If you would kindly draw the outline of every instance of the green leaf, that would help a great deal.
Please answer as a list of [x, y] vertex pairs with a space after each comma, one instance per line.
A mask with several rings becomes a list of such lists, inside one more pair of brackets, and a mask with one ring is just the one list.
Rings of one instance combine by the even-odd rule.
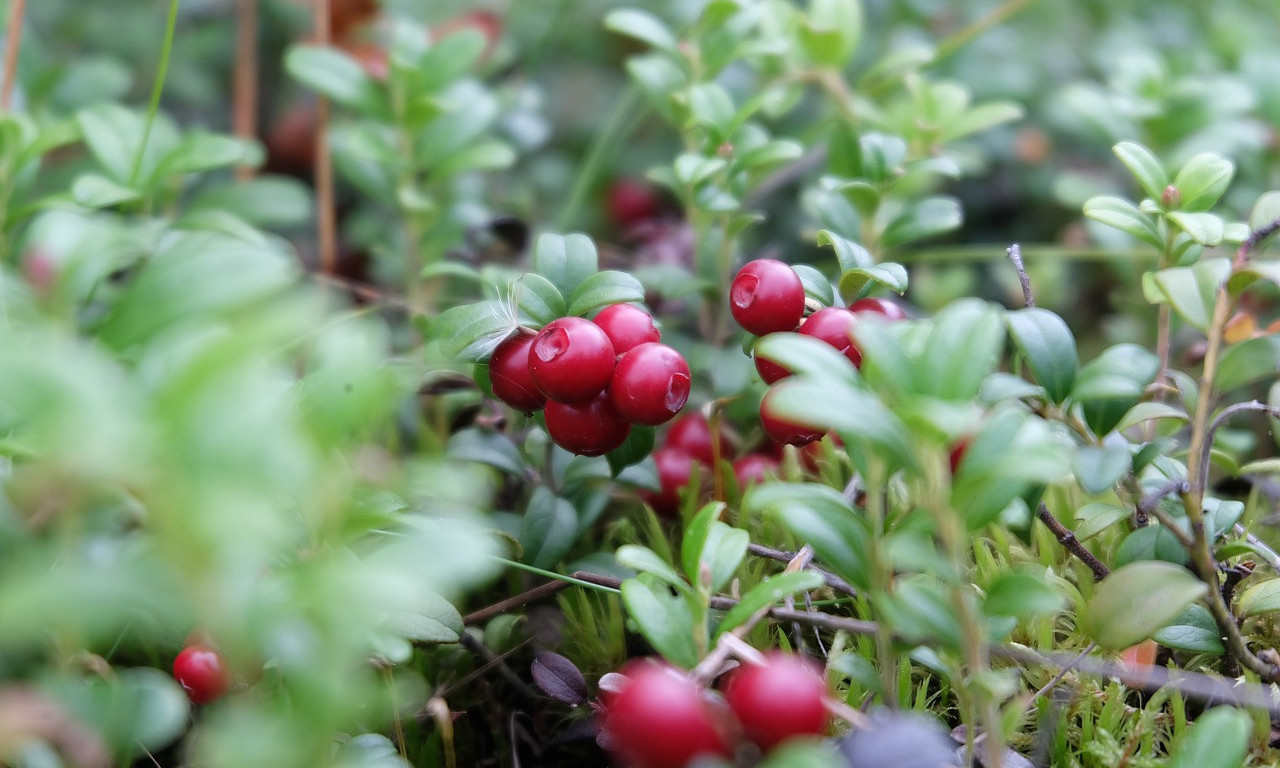
[[1263, 280], [1280, 285], [1280, 262], [1272, 261], [1251, 261], [1241, 268], [1234, 270], [1228, 280], [1227, 287], [1233, 297], [1237, 297], [1246, 289], [1259, 280]]
[[655, 48], [674, 53], [677, 43], [675, 36], [657, 17], [645, 11], [634, 9], [621, 9], [610, 12], [605, 18], [604, 25], [609, 30], [641, 41]]
[[1112, 557], [1117, 565], [1149, 561], [1161, 561], [1178, 565], [1185, 565], [1189, 560], [1188, 553], [1172, 530], [1160, 525], [1150, 525], [1128, 532], [1120, 543]]
[[1007, 616], [1023, 619], [1055, 613], [1063, 608], [1066, 601], [1040, 574], [1029, 571], [1016, 571], [1002, 574], [988, 587], [983, 605], [984, 612], [990, 616]]
[[734, 158], [734, 167], [745, 170], [760, 170], [797, 160], [803, 155], [804, 151], [803, 145], [793, 140], [787, 139], [777, 139], [745, 151]]
[[674, 123], [679, 121], [678, 109], [672, 95], [687, 85], [687, 78], [684, 72], [665, 56], [657, 54], [630, 57], [626, 63], [626, 69], [655, 110], [668, 121]]
[[613, 304], [643, 302], [645, 295], [643, 285], [633, 276], [624, 272], [608, 270], [588, 275], [574, 290], [570, 296], [568, 314], [582, 316], [596, 309]]
[[971, 440], [952, 481], [951, 500], [953, 507], [961, 513], [969, 529], [976, 530], [996, 520], [1003, 511], [1033, 485], [1059, 482], [1069, 470], [1073, 453], [1070, 443], [1042, 420], [1033, 417], [1020, 407], [1010, 406], [993, 412], [984, 420], [980, 429]]
[[820, 271], [808, 265], [802, 264], [796, 264], [791, 267], [801, 279], [807, 297], [817, 301], [824, 306], [832, 306], [835, 302], [835, 295], [830, 282]]
[[450, 460], [470, 461], [491, 466], [513, 475], [523, 476], [525, 464], [516, 446], [508, 436], [494, 431], [477, 428], [460, 430], [451, 436], [446, 444], [445, 451]]
[[848, 358], [829, 344], [813, 337], [791, 332], [769, 333], [756, 341], [753, 348], [754, 354], [766, 360], [780, 365], [794, 373], [807, 375], [822, 381], [850, 383], [855, 380], [856, 370]]
[[385, 101], [376, 83], [353, 58], [334, 48], [315, 45], [302, 44], [292, 46], [285, 55], [285, 68], [295, 79], [320, 94], [342, 105], [371, 116], [380, 116], [386, 112]]
[[723, 158], [713, 156], [709, 157], [690, 153], [678, 155], [674, 162], [673, 167], [675, 178], [685, 186], [694, 187], [713, 176], [728, 165], [728, 161]]
[[703, 506], [688, 523], [681, 544], [681, 564], [688, 580], [692, 583], [697, 583], [701, 560], [712, 524], [717, 521], [726, 508], [724, 502], [712, 501]]
[[437, 178], [445, 178], [465, 172], [474, 171], [489, 171], [506, 169], [514, 165], [517, 159], [516, 151], [507, 142], [495, 139], [483, 139], [458, 149], [432, 168], [432, 175]]
[[881, 244], [888, 249], [958, 229], [963, 220], [960, 204], [952, 197], [928, 197], [910, 205], [905, 211], [890, 222], [881, 235]]
[[1194, 242], [1207, 246], [1215, 246], [1222, 242], [1225, 232], [1224, 223], [1220, 217], [1211, 213], [1202, 212], [1194, 213], [1176, 211], [1166, 214], [1166, 218], [1187, 234]]
[[1209, 710], [1200, 716], [1191, 727], [1189, 732], [1173, 747], [1169, 768], [1241, 768], [1248, 753], [1253, 727], [1253, 719], [1247, 711], [1221, 706]]
[[[103, 103], [80, 111], [75, 117], [83, 138], [94, 158], [112, 181], [122, 185], [136, 184], [147, 186], [158, 168], [161, 158], [178, 146], [179, 134], [174, 122], [164, 112], [156, 113], [145, 147], [143, 141], [145, 121], [141, 113], [115, 104]], [[141, 152], [142, 159], [138, 166], [137, 178], [132, 178], [133, 168]]]
[[1023, 115], [1022, 107], [1012, 102], [988, 102], [966, 110], [953, 120], [946, 121], [941, 127], [939, 141], [944, 143], [951, 142], [969, 135], [981, 132], [1002, 124], [1019, 120]]
[[[1215, 258], [1201, 261], [1190, 267], [1177, 267], [1160, 270], [1153, 275], [1150, 286], [1155, 293], [1148, 292], [1148, 300], [1154, 303], [1168, 303], [1188, 324], [1205, 333], [1210, 323], [1217, 292], [1229, 275], [1231, 269], [1230, 260], [1225, 258]], [[1149, 287], [1144, 281], [1144, 290]]]
[[1163, 419], [1176, 419], [1182, 421], [1188, 420], [1188, 416], [1182, 408], [1165, 403], [1151, 402], [1143, 402], [1137, 404], [1127, 412], [1117, 427], [1121, 431], [1148, 421]]
[[816, 63], [840, 69], [847, 65], [857, 48], [863, 25], [861, 5], [857, 0], [810, 0], [808, 8], [800, 23], [798, 32], [806, 54]]
[[421, 596], [416, 610], [398, 612], [388, 615], [383, 623], [384, 627], [402, 638], [415, 642], [436, 643], [456, 643], [464, 629], [463, 619], [455, 607], [443, 597], [433, 592]]
[[1267, 335], [1230, 345], [1222, 356], [1215, 374], [1214, 384], [1216, 389], [1223, 392], [1228, 392], [1261, 380], [1274, 377], [1280, 373], [1280, 335]]
[[562, 295], [572, 297], [579, 285], [598, 270], [598, 256], [594, 242], [588, 236], [581, 234], [560, 235], [548, 233], [539, 237], [535, 244], [533, 256], [533, 268], [535, 272], [546, 278], [557, 287]]
[[1074, 337], [1063, 319], [1057, 314], [1044, 309], [1033, 307], [1006, 313], [1005, 318], [1011, 338], [1030, 366], [1035, 381], [1043, 387], [1054, 402], [1061, 403], [1069, 394], [1074, 383], [1079, 362]]
[[523, 273], [512, 285], [512, 293], [522, 317], [530, 320], [533, 327], [543, 326], [566, 314], [565, 300], [555, 285], [541, 275], [534, 273]]
[[1280, 578], [1273, 578], [1254, 583], [1241, 592], [1237, 600], [1237, 615], [1243, 618], [1272, 612], [1280, 611]]
[[624, 567], [630, 568], [638, 572], [650, 574], [683, 592], [689, 592], [689, 584], [674, 570], [670, 564], [655, 552], [649, 548], [637, 545], [624, 545], [617, 550], [615, 557], [618, 564]]
[[1180, 193], [1179, 209], [1185, 211], [1208, 211], [1225, 192], [1231, 181], [1234, 173], [1234, 164], [1225, 158], [1212, 153], [1201, 153], [1191, 158], [1180, 170], [1176, 176], [1173, 183]]
[[1150, 217], [1142, 212], [1131, 202], [1122, 198], [1110, 196], [1100, 196], [1089, 199], [1085, 204], [1083, 210], [1085, 216], [1108, 226], [1118, 229], [1160, 249], [1164, 249], [1164, 243], [1157, 227]]
[[779, 482], [755, 486], [747, 493], [742, 505], [744, 514], [773, 513], [797, 538], [812, 545], [818, 557], [840, 576], [853, 585], [864, 588], [869, 587], [869, 534], [862, 519], [854, 514], [850, 501], [833, 488], [813, 483], [785, 483]]
[[93, 173], [86, 173], [77, 177], [72, 186], [72, 196], [78, 204], [95, 209], [106, 208], [141, 199], [143, 193], [116, 183], [101, 175]]
[[718, 520], [712, 522], [708, 529], [707, 536], [699, 558], [699, 568], [704, 563], [709, 570], [711, 579], [709, 589], [713, 592], [721, 591], [732, 580], [739, 566], [745, 557], [750, 543], [750, 537], [747, 531], [735, 528]]
[[908, 281], [908, 273], [903, 265], [892, 262], [887, 262], [867, 268], [856, 268], [842, 272], [839, 281], [839, 289], [842, 297], [847, 301], [852, 301], [865, 295], [870, 290], [869, 286], [876, 284], [882, 285], [899, 294], [906, 292]]
[[1159, 161], [1145, 146], [1132, 142], [1120, 142], [1113, 147], [1113, 151], [1130, 172], [1148, 197], [1157, 201], [1161, 200], [1164, 191], [1169, 184], [1169, 178]]
[[936, 315], [919, 361], [919, 383], [926, 393], [948, 400], [971, 400], [976, 397], [983, 381], [999, 364], [1004, 345], [1005, 329], [1001, 312], [989, 303], [974, 299], [954, 302]]
[[[723, 87], [713, 82], [695, 84], [686, 92], [689, 114], [687, 126], [701, 126], [712, 129], [713, 141], [727, 141], [736, 112], [732, 99]], [[727, 166], [727, 161], [717, 156], [706, 160], [720, 160], [719, 167]], [[703, 173], [699, 177], [706, 178], [711, 173]], [[694, 180], [685, 183], [696, 184]]]
[[297, 180], [282, 176], [258, 176], [253, 179], [204, 189], [188, 207], [188, 211], [205, 210], [225, 210], [252, 224], [265, 227], [283, 227], [296, 226], [307, 222], [312, 215], [312, 202], [309, 189]]
[[508, 336], [516, 326], [515, 318], [511, 316], [508, 308], [501, 301], [492, 300], [457, 306], [444, 311], [430, 326], [430, 336], [439, 342], [443, 352], [448, 358], [472, 362], [487, 359], [500, 342]]
[[775, 385], [771, 405], [782, 418], [820, 429], [837, 431], [846, 443], [868, 443], [884, 458], [898, 467], [912, 462], [907, 428], [898, 415], [871, 393], [848, 386], [835, 386], [829, 381], [808, 381], [795, 375]]
[[1131, 453], [1125, 445], [1114, 446], [1082, 446], [1077, 450], [1074, 466], [1076, 478], [1086, 492], [1092, 495], [1100, 494], [1112, 488], [1129, 471], [1131, 463]]
[[1080, 541], [1085, 541], [1121, 521], [1129, 518], [1133, 513], [1127, 508], [1107, 503], [1098, 502], [1085, 505], [1076, 512], [1075, 517], [1077, 524], [1073, 532]]
[[1209, 611], [1199, 604], [1192, 604], [1168, 625], [1153, 634], [1153, 639], [1161, 645], [1177, 650], [1200, 653], [1223, 654], [1225, 650], [1217, 625]]
[[835, 253], [839, 265], [842, 272], [858, 269], [865, 270], [875, 267], [876, 263], [869, 251], [861, 245], [837, 234], [830, 230], [824, 229], [817, 233], [817, 245], [822, 246], [831, 246]]
[[1098, 584], [1096, 592], [1087, 604], [1082, 627], [1101, 647], [1110, 650], [1121, 650], [1144, 640], [1175, 619], [1189, 606], [1205, 593], [1206, 585], [1182, 567], [1159, 561], [1144, 561], [1129, 564], [1116, 569]]
[[245, 141], [235, 137], [198, 130], [193, 130], [184, 135], [180, 144], [161, 159], [162, 172], [177, 173], [197, 173], [244, 163], [257, 164], [261, 159], [261, 150], [256, 143]]
[[665, 584], [653, 580], [648, 576], [624, 580], [621, 586], [621, 597], [629, 616], [635, 623], [640, 633], [660, 655], [675, 665], [685, 668], [693, 668], [699, 659], [694, 639], [694, 616], [688, 601], [681, 595], [672, 595]]
[[644, 460], [652, 452], [655, 442], [656, 431], [655, 427], [635, 424], [631, 429], [622, 445], [608, 452], [605, 456], [611, 472], [615, 478], [627, 467]]
[[575, 508], [568, 500], [557, 497], [547, 486], [538, 486], [531, 496], [524, 515], [520, 538], [525, 562], [536, 567], [546, 569], [554, 567], [569, 551], [576, 539], [578, 526]]
[[727, 612], [717, 627], [717, 634], [728, 632], [744, 623], [757, 612], [767, 607], [780, 602], [788, 596], [801, 592], [821, 588], [824, 583], [823, 577], [815, 571], [803, 570], [797, 572], [785, 573], [766, 578], [751, 588], [743, 597], [740, 602]]
[[1139, 400], [1159, 369], [1159, 360], [1151, 351], [1137, 345], [1121, 344], [1109, 348], [1080, 369], [1071, 397], [1082, 404], [1086, 421], [1095, 434], [1100, 436], [1109, 433]]
[[1280, 219], [1280, 190], [1272, 190], [1261, 195], [1255, 203], [1251, 211], [1248, 224], [1251, 230], [1259, 230]]

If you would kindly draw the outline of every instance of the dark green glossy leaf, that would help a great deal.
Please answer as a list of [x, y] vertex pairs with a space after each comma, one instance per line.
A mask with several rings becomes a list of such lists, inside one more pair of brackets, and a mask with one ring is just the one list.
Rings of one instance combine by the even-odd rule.
[[908, 283], [908, 272], [900, 263], [888, 262], [867, 268], [857, 268], [845, 271], [840, 276], [839, 285], [841, 296], [847, 301], [851, 302], [866, 295], [874, 284], [882, 285], [895, 292], [900, 294], [906, 291]]
[[1005, 317], [1011, 338], [1028, 363], [1035, 379], [1045, 390], [1053, 401], [1060, 403], [1068, 396], [1074, 383], [1079, 361], [1074, 337], [1063, 319], [1055, 313], [1039, 308], [1032, 307], [1007, 313]]
[[1066, 601], [1041, 574], [1030, 571], [1017, 571], [1002, 574], [988, 587], [983, 605], [984, 613], [993, 616], [1008, 616], [1022, 619], [1052, 614], [1062, 609]]
[[447, 357], [458, 360], [474, 362], [488, 358], [498, 344], [516, 328], [516, 320], [502, 301], [492, 300], [453, 307], [442, 313], [430, 327], [430, 336], [439, 342], [442, 350]]
[[949, 305], [937, 314], [918, 362], [917, 383], [926, 393], [948, 400], [970, 400], [976, 397], [983, 381], [998, 365], [1004, 347], [1005, 329], [1001, 312], [992, 305], [978, 300], [963, 300]]
[[626, 467], [636, 464], [649, 456], [654, 447], [656, 431], [654, 427], [642, 425], [633, 425], [626, 439], [622, 445], [609, 452], [605, 456], [612, 473], [616, 478]]
[[1223, 654], [1225, 650], [1217, 625], [1208, 610], [1199, 604], [1192, 604], [1172, 622], [1155, 633], [1152, 638], [1160, 644], [1171, 649], [1199, 653]]
[[621, 586], [622, 600], [629, 616], [635, 623], [640, 633], [660, 655], [675, 665], [690, 669], [699, 661], [694, 639], [694, 615], [689, 603], [683, 596], [671, 593], [666, 584], [643, 575], [636, 578], [625, 580]]
[[1126, 446], [1083, 446], [1077, 450], [1074, 465], [1076, 478], [1086, 492], [1095, 495], [1100, 494], [1112, 488], [1130, 470], [1131, 454]]
[[1219, 391], [1228, 392], [1258, 381], [1275, 377], [1280, 371], [1280, 335], [1267, 335], [1230, 345], [1220, 359], [1214, 382], [1215, 386]]
[[818, 270], [810, 266], [802, 264], [796, 264], [791, 267], [801, 279], [807, 297], [817, 301], [824, 306], [832, 306], [835, 302], [835, 295], [830, 281]]
[[855, 514], [848, 499], [831, 487], [810, 483], [771, 483], [752, 487], [742, 502], [745, 514], [773, 513], [799, 539], [812, 545], [819, 559], [852, 584], [865, 588], [869, 585], [868, 534], [863, 520]]
[[1180, 565], [1189, 562], [1189, 556], [1186, 550], [1173, 532], [1163, 526], [1153, 524], [1135, 530], [1128, 533], [1117, 548], [1114, 557], [1115, 562], [1120, 565], [1145, 561], [1161, 561]]
[[1159, 369], [1159, 359], [1150, 351], [1135, 344], [1121, 344], [1109, 348], [1081, 368], [1072, 392], [1072, 399], [1081, 403], [1086, 422], [1097, 436], [1105, 435], [1115, 428], [1129, 411], [1139, 400]]
[[525, 273], [512, 284], [512, 292], [521, 315], [521, 319], [531, 321], [532, 327], [541, 327], [566, 314], [566, 307], [564, 298], [554, 284], [537, 273]]
[[1155, 273], [1150, 280], [1143, 281], [1148, 300], [1154, 303], [1168, 303], [1181, 317], [1198, 330], [1207, 331], [1212, 314], [1217, 292], [1229, 275], [1231, 270], [1230, 259], [1217, 258], [1201, 261], [1190, 267], [1178, 267], [1165, 269]]
[[775, 385], [775, 391], [770, 404], [782, 418], [821, 429], [837, 431], [846, 443], [872, 445], [882, 457], [900, 466], [912, 463], [912, 457], [906, 426], [896, 414], [871, 393], [849, 386], [835, 386], [825, 381], [806, 381], [801, 377], [793, 376]]
[[644, 287], [634, 276], [623, 272], [611, 270], [604, 270], [587, 276], [571, 294], [568, 310], [568, 314], [582, 316], [596, 309], [613, 304], [642, 302], [644, 298]]
[[1078, 540], [1085, 541], [1103, 531], [1120, 522], [1129, 518], [1133, 513], [1130, 509], [1112, 504], [1098, 502], [1086, 505], [1078, 510], [1075, 515], [1077, 523], [1074, 532]]
[[593, 241], [584, 234], [559, 235], [548, 233], [539, 237], [534, 247], [533, 260], [533, 271], [549, 280], [560, 292], [562, 296], [571, 296], [584, 281], [598, 270], [598, 255]]
[[554, 567], [564, 557], [575, 542], [578, 528], [575, 509], [568, 500], [557, 497], [547, 486], [540, 486], [535, 489], [526, 509], [520, 539], [525, 561], [533, 566], [546, 569]]

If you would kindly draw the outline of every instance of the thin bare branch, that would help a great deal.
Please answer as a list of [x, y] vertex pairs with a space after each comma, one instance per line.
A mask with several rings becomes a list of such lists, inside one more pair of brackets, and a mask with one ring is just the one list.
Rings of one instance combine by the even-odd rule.
[[[233, 90], [233, 132], [240, 140], [251, 141], [255, 139], [257, 128], [258, 78], [258, 35], [257, 0], [238, 0], [236, 12], [236, 54]], [[253, 178], [255, 169], [246, 163], [235, 167], [236, 179], [243, 181]]]

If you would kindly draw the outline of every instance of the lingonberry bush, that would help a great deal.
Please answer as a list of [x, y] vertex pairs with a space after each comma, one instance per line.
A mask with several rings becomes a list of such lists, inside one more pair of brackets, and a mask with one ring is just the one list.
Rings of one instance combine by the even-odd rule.
[[693, 766], [1156, 766], [1222, 768], [1275, 764], [1280, 584], [1275, 524], [1280, 351], [1274, 235], [1280, 227], [1276, 9], [1248, 0], [1156, 7], [1140, 2], [789, 0], [418, 4], [406, 0], [8, 1], [0, 107], [0, 764], [19, 766], [607, 765], [658, 768]]

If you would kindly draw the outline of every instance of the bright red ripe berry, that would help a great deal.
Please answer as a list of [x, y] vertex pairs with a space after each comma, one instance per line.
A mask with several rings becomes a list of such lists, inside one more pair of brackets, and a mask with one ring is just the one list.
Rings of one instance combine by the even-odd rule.
[[537, 387], [530, 372], [529, 353], [535, 337], [519, 333], [501, 343], [491, 357], [489, 367], [490, 382], [495, 397], [513, 408], [528, 413], [540, 410], [546, 402], [546, 397]]
[[803, 426], [782, 418], [776, 414], [771, 402], [779, 389], [774, 388], [769, 390], [762, 399], [760, 412], [762, 425], [767, 435], [777, 443], [802, 446], [822, 438], [823, 432], [814, 428]]
[[744, 489], [749, 485], [761, 482], [768, 476], [778, 473], [779, 463], [773, 456], [761, 453], [750, 453], [733, 462], [734, 475], [740, 489]]
[[607, 393], [601, 392], [591, 401], [569, 404], [550, 401], [546, 404], [545, 420], [548, 433], [554, 442], [572, 453], [587, 456], [602, 455], [622, 445], [630, 433], [631, 424], [614, 410]]
[[652, 186], [641, 181], [620, 178], [609, 186], [605, 202], [610, 218], [620, 227], [627, 228], [657, 216], [661, 209], [661, 201], [657, 192]]
[[173, 667], [173, 676], [184, 689], [192, 702], [196, 704], [208, 704], [222, 697], [230, 687], [231, 677], [225, 661], [216, 651], [203, 646], [193, 645], [183, 649], [175, 659]]
[[622, 355], [631, 349], [643, 343], [660, 341], [662, 335], [654, 323], [653, 317], [646, 311], [632, 304], [616, 304], [604, 307], [592, 321], [603, 330], [613, 345], [615, 354]]
[[730, 287], [730, 309], [735, 320], [748, 332], [759, 335], [777, 331], [792, 331], [803, 316], [805, 295], [800, 277], [791, 267], [780, 261], [769, 259], [759, 259], [748, 263], [738, 272]]
[[772, 384], [793, 374], [791, 371], [783, 366], [765, 359], [753, 353], [753, 358], [755, 367], [763, 382], [767, 384]]
[[854, 313], [870, 312], [879, 314], [890, 320], [907, 320], [907, 315], [905, 311], [899, 304], [887, 299], [876, 297], [857, 300], [847, 308]]
[[739, 668], [731, 674], [725, 688], [726, 700], [741, 724], [747, 737], [767, 752], [779, 744], [795, 736], [823, 734], [828, 723], [823, 701], [827, 688], [821, 674], [813, 664], [795, 655], [776, 652], [768, 655], [766, 663]]
[[728, 745], [716, 722], [715, 714], [698, 684], [682, 673], [662, 664], [637, 665], [629, 674], [629, 681], [612, 699], [605, 710], [603, 723], [604, 741], [611, 752], [632, 768], [683, 768], [698, 756], [728, 755]]
[[799, 333], [822, 340], [842, 353], [856, 366], [861, 366], [861, 352], [853, 342], [851, 334], [857, 322], [857, 316], [848, 309], [837, 307], [828, 307], [816, 311], [806, 319], [799, 329]]
[[689, 398], [691, 378], [689, 366], [677, 350], [659, 343], [649, 342], [633, 348], [618, 360], [608, 390], [611, 402], [620, 415], [634, 423], [655, 426], [670, 420], [683, 408]]
[[[682, 450], [698, 461], [708, 466], [712, 465], [714, 461], [713, 438], [708, 420], [699, 412], [692, 412], [675, 421], [668, 432], [664, 442], [664, 447]], [[720, 457], [727, 457], [727, 451], [723, 435], [718, 435], [714, 440], [718, 444]]]
[[697, 460], [681, 449], [669, 447], [663, 447], [654, 451], [652, 455], [656, 466], [660, 488], [659, 492], [646, 492], [641, 495], [659, 516], [673, 518], [677, 516], [680, 508], [680, 491], [690, 484]]
[[541, 392], [550, 400], [562, 403], [580, 403], [591, 400], [607, 386], [614, 369], [616, 355], [609, 338], [601, 328], [588, 320], [576, 317], [563, 317], [549, 323], [535, 336], [529, 355], [529, 365], [533, 381]]

